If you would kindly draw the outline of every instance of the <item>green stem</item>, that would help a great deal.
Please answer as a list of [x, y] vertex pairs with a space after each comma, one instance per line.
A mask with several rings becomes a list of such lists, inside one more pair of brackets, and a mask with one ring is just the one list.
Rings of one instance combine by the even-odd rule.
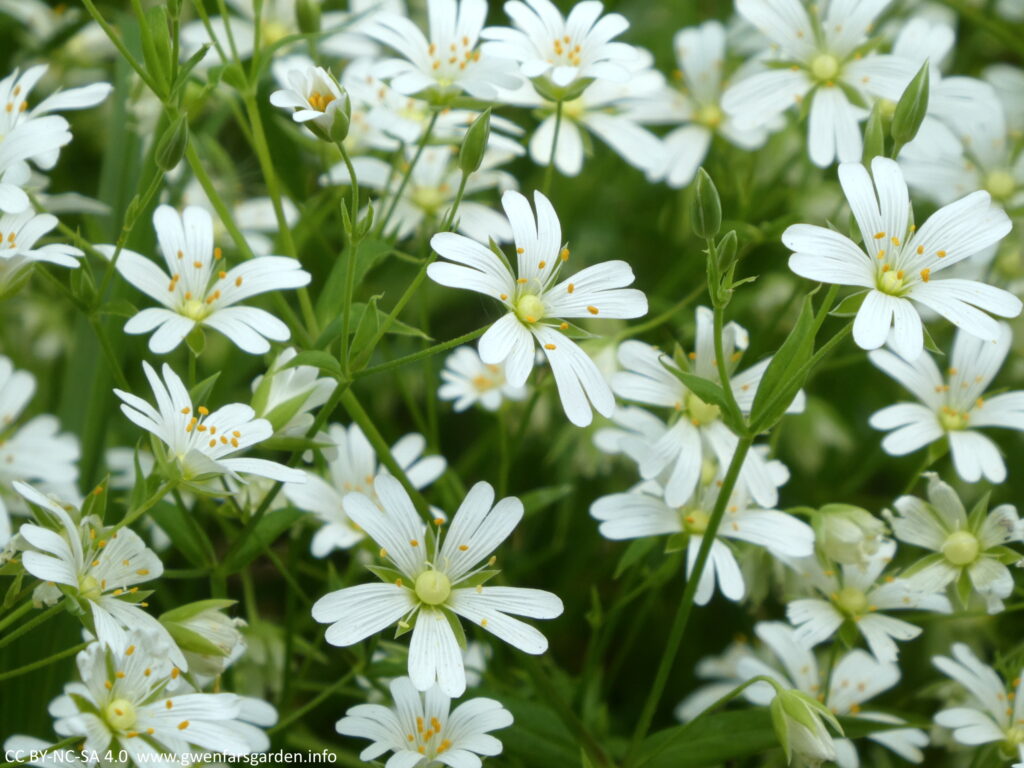
[[0, 649], [6, 646], [22, 635], [30, 631], [64, 610], [62, 603], [59, 603], [38, 614], [28, 621], [18, 627], [8, 634], [0, 638]]
[[30, 599], [19, 606], [11, 612], [0, 621], [0, 631], [1, 631], [27, 613], [34, 609], [34, 605]]
[[91, 0], [82, 0], [92, 19], [102, 28], [107, 37], [140, 78], [150, 89], [153, 93], [158, 94], [159, 90], [156, 84], [149, 76], [145, 69], [130, 52], [115, 29], [109, 24], [96, 8]]
[[414, 353], [372, 367], [366, 368], [356, 373], [353, 378], [360, 379], [397, 368], [421, 360], [428, 358], [445, 351], [469, 342], [481, 336], [487, 331], [489, 326], [485, 326], [450, 340], [436, 344]]
[[468, 173], [462, 172], [459, 185], [452, 207], [447, 216], [441, 231], [447, 232], [452, 230], [456, 213], [462, 201], [469, 175]]
[[0, 672], [0, 681], [10, 679], [33, 671], [47, 666], [69, 656], [73, 656], [88, 646], [88, 643], [82, 643], [40, 660], [5, 672]]
[[612, 768], [613, 764], [600, 745], [564, 699], [549, 674], [542, 669], [540, 660], [527, 655], [524, 659], [527, 670], [542, 693], [546, 702], [550, 705], [566, 727], [573, 733], [595, 768]]
[[271, 735], [289, 726], [307, 714], [336, 692], [343, 688], [352, 677], [361, 671], [363, 664], [358, 664], [347, 672], [338, 680], [302, 706], [294, 710], [272, 727], [266, 732]]
[[729, 410], [740, 418], [742, 417], [742, 412], [737, 404], [730, 380], [729, 367], [730, 361], [725, 358], [722, 338], [724, 327], [724, 307], [716, 306], [713, 311], [713, 327], [715, 358], [715, 365]]
[[[259, 109], [254, 93], [248, 90], [244, 97], [249, 122], [252, 130], [253, 146], [258, 158], [268, 193], [271, 199], [278, 226], [287, 255], [298, 260], [298, 255], [290, 228], [285, 217], [280, 186], [273, 164]], [[299, 287], [297, 291], [301, 311], [309, 333], [313, 339], [319, 335], [318, 325], [308, 291], [305, 287]]]
[[337, 145], [349, 174], [351, 190], [351, 212], [348, 222], [348, 230], [349, 244], [345, 267], [344, 284], [344, 298], [342, 320], [341, 349], [340, 359], [344, 371], [349, 374], [349, 335], [351, 319], [351, 311], [355, 288], [354, 284], [360, 238], [357, 233], [361, 231], [358, 225], [358, 205], [359, 191], [357, 175], [348, 153], [344, 146], [343, 142], [339, 141]]
[[[192, 171], [235, 245], [245, 259], [252, 259], [254, 254], [235, 222], [231, 212], [227, 207], [202, 163], [192, 141], [188, 143], [186, 150], [186, 158]], [[275, 291], [271, 294], [276, 307], [297, 338], [296, 340], [304, 347], [311, 348], [313, 341], [291, 307], [280, 293]]]
[[671, 628], [664, 652], [635, 729], [626, 764], [632, 765], [629, 756], [633, 756], [647, 734], [677, 655], [692, 610], [696, 590], [709, 557], [710, 551], [742, 466], [753, 440], [749, 434], [740, 438], [719, 491], [713, 511], [701, 541], [694, 567], [687, 580], [681, 601]]
[[553, 173], [555, 164], [556, 152], [563, 116], [563, 101], [559, 100], [556, 105], [554, 133], [552, 140], [552, 144], [548, 162], [543, 181], [542, 192], [546, 197], [549, 196], [549, 192], [553, 177]]
[[157, 491], [142, 503], [137, 509], [129, 510], [121, 520], [115, 527], [116, 530], [129, 526], [131, 524], [159, 502], [162, 499], [173, 489], [175, 484], [172, 480], [160, 486]]
[[397, 190], [392, 197], [385, 215], [376, 229], [378, 234], [383, 234], [406, 187], [411, 177], [412, 173], [420, 158], [429, 140], [440, 113], [435, 110], [431, 116], [418, 144], [417, 149], [409, 165], [404, 174]]
[[391, 454], [390, 448], [367, 413], [362, 406], [351, 389], [346, 389], [341, 398], [342, 405], [362, 430], [373, 447], [378, 457], [387, 468], [391, 474], [399, 480], [410, 497], [420, 514], [430, 520], [429, 506], [421, 494], [411, 483], [407, 475]]
[[681, 299], [662, 313], [641, 323], [629, 326], [618, 333], [615, 337], [616, 342], [637, 336], [662, 325], [667, 322], [679, 312], [703, 294], [706, 288], [703, 284], [699, 284]]

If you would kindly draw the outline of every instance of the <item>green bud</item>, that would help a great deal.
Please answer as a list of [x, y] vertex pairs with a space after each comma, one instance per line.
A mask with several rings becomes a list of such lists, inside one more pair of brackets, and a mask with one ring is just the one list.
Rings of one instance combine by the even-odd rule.
[[156, 151], [155, 160], [158, 167], [165, 172], [173, 170], [180, 162], [186, 150], [189, 138], [188, 116], [182, 112], [168, 126], [159, 140]]
[[347, 92], [342, 88], [342, 105], [331, 112], [332, 118], [330, 129], [330, 140], [336, 143], [342, 143], [347, 137], [349, 132], [351, 119], [351, 102]]
[[927, 60], [902, 94], [896, 106], [891, 129], [891, 135], [896, 145], [893, 151], [894, 155], [899, 148], [912, 140], [916, 135], [927, 112], [929, 96], [929, 63]]
[[735, 230], [730, 230], [718, 243], [716, 248], [718, 257], [718, 265], [719, 269], [722, 273], [726, 273], [735, 264], [736, 260], [738, 238]]
[[699, 238], [710, 239], [716, 237], [721, 225], [721, 204], [718, 192], [709, 174], [701, 166], [696, 173], [694, 195], [692, 206], [692, 223], [694, 231]]
[[488, 144], [490, 132], [490, 108], [488, 108], [475, 119], [466, 131], [459, 153], [459, 167], [463, 174], [467, 175], [477, 171], [480, 167]]
[[320, 31], [321, 21], [320, 3], [316, 0], [298, 0], [296, 3], [296, 13], [297, 25], [300, 31], [304, 34], [313, 34]]
[[828, 760], [836, 760], [835, 742], [822, 721], [827, 721], [838, 733], [843, 733], [836, 717], [821, 703], [800, 690], [779, 690], [770, 706], [774, 729], [790, 763], [795, 757], [807, 765], [817, 766]]
[[865, 126], [862, 161], [867, 165], [873, 157], [885, 155], [885, 137], [883, 113], [883, 104], [880, 100], [875, 102]]

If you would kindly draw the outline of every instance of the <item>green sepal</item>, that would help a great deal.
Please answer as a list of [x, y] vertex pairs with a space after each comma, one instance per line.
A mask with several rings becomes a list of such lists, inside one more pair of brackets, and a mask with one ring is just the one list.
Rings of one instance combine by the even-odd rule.
[[196, 324], [186, 336], [186, 343], [193, 356], [197, 358], [201, 356], [205, 348], [206, 342], [204, 330], [201, 325]]
[[414, 628], [419, 615], [419, 611], [416, 611], [403, 626], [404, 618], [400, 620], [398, 624], [396, 624], [396, 630], [394, 635], [394, 639], [397, 639], [409, 632], [411, 632]]
[[328, 374], [337, 379], [343, 377], [343, 373], [339, 360], [326, 351], [318, 350], [302, 350], [279, 370], [284, 370], [301, 366], [308, 366], [316, 368]]
[[960, 573], [955, 583], [955, 591], [959, 603], [964, 609], [968, 608], [971, 595], [973, 591], [973, 586], [970, 577], [968, 568], [963, 568]]
[[664, 554], [669, 554], [686, 549], [689, 539], [689, 535], [685, 532], [678, 532], [670, 535], [667, 539], [663, 550]]
[[394, 584], [399, 580], [405, 581], [405, 577], [400, 571], [386, 566], [376, 565], [367, 565], [366, 568], [380, 579], [382, 582]]
[[190, 398], [193, 404], [201, 404], [207, 402], [215, 385], [221, 374], [221, 370], [195, 384], [189, 392]]
[[919, 572], [928, 567], [945, 560], [945, 557], [939, 553], [934, 553], [923, 557], [904, 570], [901, 574], [901, 578], [906, 578]]
[[448, 623], [459, 645], [460, 649], [465, 650], [467, 646], [467, 640], [465, 631], [458, 617], [454, 612], [442, 607], [438, 609], [442, 614]]
[[209, 656], [226, 657], [228, 652], [193, 630], [173, 622], [167, 623], [161, 622], [181, 650]]
[[210, 610], [223, 610], [237, 604], [237, 600], [210, 598], [189, 603], [174, 608], [161, 614], [158, 619], [162, 622], [185, 622], [203, 612]]
[[991, 491], [989, 490], [975, 503], [969, 515], [967, 524], [969, 529], [973, 532], [978, 532], [982, 526], [988, 514], [988, 510], [991, 496]]
[[631, 541], [620, 558], [613, 575], [613, 579], [619, 579], [626, 570], [643, 559], [654, 547], [657, 540], [653, 537], [644, 537]]
[[495, 576], [500, 573], [500, 569], [485, 569], [475, 573], [452, 586], [459, 589], [466, 588], [474, 588], [484, 584]]
[[856, 315], [868, 295], [869, 291], [863, 290], [850, 295], [841, 300], [829, 313], [830, 316], [844, 318], [857, 316]]

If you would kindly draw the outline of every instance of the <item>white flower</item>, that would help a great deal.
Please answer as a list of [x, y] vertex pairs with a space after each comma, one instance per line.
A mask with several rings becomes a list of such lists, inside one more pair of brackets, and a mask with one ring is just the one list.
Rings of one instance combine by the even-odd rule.
[[[642, 477], [649, 479], [668, 474], [664, 481], [666, 500], [671, 506], [681, 506], [692, 493], [705, 469], [705, 464], [714, 458], [723, 469], [731, 462], [738, 440], [722, 420], [719, 407], [705, 402], [687, 388], [671, 370], [676, 365], [669, 357], [644, 342], [629, 340], [620, 345], [618, 354], [623, 370], [612, 376], [612, 389], [623, 399], [671, 409], [678, 418], [648, 449], [640, 464]], [[758, 451], [750, 451], [744, 461], [738, 481], [762, 507], [773, 507], [778, 501], [777, 488], [789, 475], [773, 476]], [[697, 331], [694, 351], [689, 355], [692, 373], [715, 382], [720, 381], [714, 346], [713, 312], [703, 306], [697, 309]], [[736, 375], [730, 375], [730, 384], [740, 411], [749, 413], [762, 377], [770, 361], [770, 357]], [[728, 369], [734, 369], [748, 343], [747, 331], [735, 323], [728, 323], [723, 330], [723, 351]], [[801, 391], [786, 411], [794, 414], [803, 410], [805, 398]]]
[[[188, 206], [181, 215], [171, 206], [161, 205], [154, 213], [154, 225], [167, 268], [166, 273], [148, 258], [127, 249], [121, 249], [116, 262], [116, 269], [128, 282], [163, 306], [141, 310], [125, 324], [125, 332], [131, 334], [153, 333], [149, 343], [150, 351], [159, 354], [170, 352], [196, 327], [205, 326], [221, 332], [241, 349], [252, 354], [263, 354], [271, 348], [267, 340], [284, 341], [291, 337], [288, 327], [267, 311], [253, 307], [233, 306], [250, 297], [270, 291], [306, 286], [312, 278], [295, 259], [278, 256], [262, 256], [248, 260], [227, 271], [221, 267], [221, 249], [214, 247], [213, 224], [209, 213], [201, 207]], [[110, 259], [117, 249], [111, 245], [101, 245], [96, 248]]]
[[[403, 240], [413, 235], [426, 222], [429, 231], [436, 231], [447, 215], [457, 195], [461, 177], [456, 148], [447, 146], [427, 147], [412, 170], [408, 183], [397, 201], [385, 234]], [[486, 241], [489, 236], [500, 242], [508, 242], [513, 236], [507, 220], [489, 206], [471, 199], [463, 198], [456, 213], [456, 229], [471, 238]], [[466, 198], [493, 189], [500, 191], [517, 188], [517, 182], [511, 174], [497, 168], [514, 158], [509, 152], [489, 150], [484, 155], [481, 168], [468, 177], [464, 192]], [[378, 190], [383, 193], [393, 191], [393, 169], [391, 164], [374, 157], [361, 157], [353, 161], [360, 187]], [[322, 181], [348, 184], [348, 173], [336, 167]], [[411, 159], [415, 151], [410, 148], [407, 153], [407, 161]]]
[[54, 243], [36, 247], [37, 241], [58, 224], [57, 218], [49, 214], [37, 214], [30, 208], [20, 213], [0, 215], [0, 296], [19, 284], [19, 279], [31, 262], [46, 262], [65, 267], [76, 268], [80, 265], [77, 260], [84, 255], [82, 251], [69, 245]]
[[789, 66], [774, 67], [744, 79], [729, 88], [724, 95], [722, 105], [740, 128], [753, 128], [765, 125], [792, 107], [800, 107], [805, 98], [811, 100], [808, 112], [808, 151], [813, 164], [827, 168], [837, 157], [840, 162], [858, 161], [863, 153], [859, 122], [869, 114], [866, 110], [851, 103], [846, 90], [869, 103], [878, 98], [897, 101], [919, 67], [910, 59], [862, 52], [876, 17], [889, 5], [889, 0], [876, 0], [854, 3], [831, 0], [822, 13], [809, 13], [800, 0], [736, 0], [736, 10], [759, 29], [778, 49], [776, 58]]
[[[329, 481], [311, 472], [305, 472], [305, 483], [286, 483], [283, 490], [288, 500], [301, 509], [313, 512], [323, 524], [312, 537], [311, 552], [316, 557], [324, 557], [336, 549], [347, 549], [365, 538], [366, 533], [350, 520], [343, 507], [344, 497], [353, 492], [363, 494], [378, 503], [374, 481], [377, 475], [388, 472], [378, 461], [375, 451], [358, 425], [354, 424], [347, 428], [334, 423], [328, 430], [329, 449], [336, 453], [327, 463]], [[400, 439], [389, 452], [416, 490], [427, 487], [442, 475], [448, 465], [442, 456], [423, 456], [427, 441], [421, 434], [411, 433]]]
[[[30, 109], [28, 101], [31, 91], [47, 71], [48, 65], [43, 64], [28, 68], [23, 74], [16, 69], [7, 77], [0, 81], [0, 141], [11, 134], [16, 126], [27, 124], [53, 112], [90, 108], [104, 101], [114, 87], [108, 83], [95, 83], [88, 86], [55, 92]], [[41, 168], [50, 169], [56, 164], [59, 154], [57, 147], [52, 147], [32, 156], [32, 161]]]
[[876, 350], [869, 354], [872, 363], [900, 383], [919, 399], [920, 403], [899, 403], [885, 408], [872, 415], [869, 423], [877, 429], [892, 430], [883, 440], [882, 447], [890, 455], [906, 455], [944, 437], [948, 439], [954, 465], [959, 475], [968, 482], [976, 482], [983, 477], [993, 483], [1002, 483], [1006, 478], [1006, 467], [995, 444], [975, 428], [982, 427], [1000, 427], [1024, 431], [1024, 391], [1005, 392], [986, 399], [984, 393], [1003, 363], [1010, 349], [1012, 334], [1006, 323], [1000, 323], [997, 340], [984, 341], [962, 331], [957, 332], [946, 380], [929, 354], [922, 354], [911, 363], [886, 350]]
[[27, 161], [41, 162], [70, 142], [72, 138], [67, 121], [63, 117], [51, 115], [22, 122], [5, 135], [0, 133], [0, 211], [7, 213], [21, 213], [30, 207], [30, 200], [24, 189], [32, 177]]
[[942, 710], [935, 715], [936, 725], [953, 730], [953, 738], [961, 744], [972, 746], [999, 742], [1002, 755], [1024, 762], [1024, 683], [1019, 676], [1011, 685], [1003, 681], [993, 668], [982, 663], [966, 644], [956, 642], [952, 647], [952, 658], [941, 656], [932, 657], [933, 665], [962, 686], [970, 696], [966, 705]]
[[955, 581], [962, 602], [966, 602], [972, 588], [985, 599], [989, 613], [999, 613], [1003, 608], [1003, 599], [1010, 595], [1014, 586], [1013, 577], [1004, 562], [1018, 562], [1020, 554], [1004, 545], [1024, 539], [1024, 528], [1013, 505], [1003, 504], [988, 513], [984, 506], [975, 507], [969, 518], [955, 491], [935, 474], [929, 473], [928, 502], [914, 496], [900, 496], [894, 503], [897, 514], [887, 513], [893, 532], [901, 541], [934, 551], [904, 574], [922, 592], [937, 592]]
[[726, 31], [719, 21], [709, 21], [700, 25], [679, 30], [674, 37], [674, 49], [678, 66], [676, 87], [668, 87], [635, 111], [644, 117], [651, 111], [650, 122], [678, 125], [663, 138], [664, 160], [651, 169], [651, 179], [664, 179], [670, 187], [679, 188], [689, 184], [708, 152], [714, 136], [719, 135], [736, 146], [749, 151], [761, 147], [769, 135], [763, 124], [750, 128], [739, 128], [734, 118], [724, 112], [721, 103], [726, 74]]
[[417, 768], [442, 764], [458, 768], [472, 768], [482, 765], [479, 756], [493, 756], [502, 753], [502, 743], [488, 732], [510, 726], [514, 718], [499, 702], [488, 698], [476, 698], [465, 701], [450, 713], [451, 698], [436, 685], [421, 693], [407, 676], [391, 681], [390, 688], [395, 707], [390, 708], [375, 704], [361, 704], [351, 707], [335, 727], [340, 734], [369, 739], [373, 743], [361, 752], [360, 759], [367, 762], [375, 760], [390, 751], [394, 752], [387, 764], [392, 767]]
[[211, 413], [205, 406], [194, 407], [188, 392], [181, 380], [166, 363], [162, 367], [163, 382], [149, 363], [144, 361], [143, 369], [157, 402], [156, 408], [138, 396], [115, 388], [114, 393], [122, 400], [121, 410], [135, 425], [151, 433], [159, 442], [153, 441], [158, 463], [166, 465], [182, 483], [199, 492], [224, 494], [224, 490], [215, 479], [225, 476], [241, 482], [240, 474], [250, 474], [284, 482], [304, 482], [305, 473], [265, 459], [233, 457], [233, 455], [269, 438], [274, 430], [266, 419], [256, 419], [252, 407], [239, 403], [225, 406]]
[[975, 336], [992, 342], [1000, 336], [999, 324], [984, 312], [1012, 318], [1020, 313], [1023, 303], [1009, 292], [982, 283], [958, 278], [936, 279], [936, 274], [1001, 240], [1012, 228], [1006, 213], [993, 206], [987, 192], [976, 192], [938, 210], [920, 227], [915, 227], [906, 184], [899, 166], [889, 158], [874, 157], [871, 177], [860, 163], [845, 163], [839, 166], [839, 179], [861, 233], [863, 246], [828, 228], [803, 224], [788, 226], [781, 239], [794, 252], [789, 259], [790, 269], [800, 276], [821, 282], [869, 289], [852, 327], [854, 339], [862, 349], [877, 349], [889, 339], [893, 348], [906, 359], [915, 360], [923, 349], [922, 322], [911, 301], [924, 305]]
[[824, 597], [794, 599], [787, 604], [787, 617], [796, 628], [796, 638], [810, 648], [832, 637], [847, 620], [865, 639], [874, 656], [881, 662], [896, 662], [899, 651], [894, 640], [907, 641], [921, 634], [922, 628], [888, 615], [888, 611], [910, 609], [927, 610], [950, 613], [952, 608], [947, 598], [941, 594], [921, 592], [905, 579], [883, 576], [882, 572], [891, 561], [895, 551], [895, 543], [887, 539], [875, 555], [860, 564], [842, 565], [838, 574], [834, 568], [824, 569], [815, 557], [793, 565], [801, 572], [802, 582]]
[[405, 58], [386, 59], [376, 66], [377, 75], [390, 81], [391, 87], [401, 93], [412, 95], [431, 90], [441, 99], [464, 91], [472, 97], [491, 100], [497, 96], [497, 88], [514, 88], [520, 79], [509, 70], [508, 62], [480, 50], [477, 45], [487, 12], [487, 0], [427, 0], [429, 39], [406, 17], [391, 13], [379, 13], [364, 28], [365, 34], [392, 48]]
[[244, 653], [246, 645], [245, 640], [238, 628], [246, 626], [244, 619], [228, 617], [223, 611], [235, 603], [231, 600], [221, 599], [209, 599], [179, 606], [161, 615], [160, 620], [179, 645], [188, 662], [190, 671], [195, 675], [213, 678], [221, 675], [229, 664]]
[[564, 332], [571, 326], [561, 318], [603, 317], [628, 319], [643, 316], [647, 311], [647, 299], [640, 290], [625, 288], [635, 280], [628, 262], [617, 260], [591, 266], [560, 282], [556, 282], [570, 250], [562, 245], [560, 223], [547, 197], [535, 191], [536, 219], [525, 196], [509, 190], [501, 198], [516, 244], [516, 270], [483, 244], [453, 233], [439, 233], [430, 238], [433, 249], [450, 262], [435, 262], [428, 267], [428, 275], [436, 282], [485, 294], [501, 302], [508, 312], [488, 329], [479, 342], [480, 357], [487, 365], [504, 363], [507, 381], [513, 386], [524, 385], [535, 362], [535, 338], [549, 361], [566, 415], [573, 424], [586, 427], [592, 420], [591, 406], [603, 415], [610, 415], [614, 407], [613, 393], [596, 365]]
[[[647, 108], [650, 103], [660, 99], [664, 83], [664, 76], [652, 67], [653, 58], [647, 50], [634, 48], [632, 57], [622, 61], [622, 65], [630, 74], [625, 82], [597, 80], [578, 97], [562, 102], [562, 118], [555, 149], [555, 166], [566, 176], [577, 176], [583, 168], [587, 130], [603, 141], [632, 166], [653, 176], [663, 165], [662, 141], [640, 124], [644, 122], [653, 122]], [[530, 156], [537, 164], [545, 166], [550, 162], [557, 120], [555, 102], [541, 96], [527, 84], [512, 94], [503, 94], [502, 100], [520, 106], [538, 108], [543, 118], [533, 133], [529, 145]]]
[[131, 632], [117, 647], [109, 648], [95, 642], [79, 653], [76, 659], [81, 682], [66, 684], [65, 692], [50, 704], [50, 711], [56, 718], [54, 729], [61, 737], [84, 736], [84, 751], [126, 750], [132, 762], [140, 768], [153, 762], [160, 754], [196, 748], [228, 755], [243, 755], [267, 749], [269, 741], [261, 730], [246, 722], [242, 697], [228, 693], [198, 693], [182, 683], [179, 671], [167, 658], [168, 644], [149, 633]]
[[18, 426], [16, 422], [35, 392], [36, 380], [29, 372], [16, 370], [8, 357], [0, 355], [0, 547], [5, 546], [10, 538], [12, 530], [6, 501], [13, 501], [13, 511], [27, 512], [17, 496], [5, 501], [4, 495], [10, 491], [14, 481], [29, 481], [48, 491], [54, 491], [65, 497], [73, 496], [78, 476], [77, 461], [80, 456], [78, 439], [70, 434], [61, 434], [59, 421], [52, 415], [39, 415]]
[[315, 421], [310, 411], [326, 403], [337, 386], [335, 379], [319, 376], [320, 370], [316, 367], [303, 365], [287, 367], [298, 354], [294, 348], [289, 347], [278, 355], [265, 375], [258, 376], [252, 383], [253, 398], [252, 405], [256, 415], [269, 421], [274, 429], [276, 435], [303, 437]]
[[[704, 605], [712, 598], [717, 583], [723, 595], [734, 602], [742, 599], [746, 591], [742, 574], [733, 552], [722, 539], [735, 539], [764, 547], [774, 554], [792, 557], [807, 557], [813, 552], [814, 534], [810, 526], [794, 517], [780, 511], [761, 509], [751, 504], [743, 491], [732, 494], [710, 550], [708, 560], [695, 593], [695, 604]], [[681, 534], [687, 550], [687, 577], [691, 575], [703, 538], [719, 495], [719, 484], [717, 479], [701, 486], [685, 504], [675, 507], [666, 504], [661, 486], [654, 482], [646, 482], [631, 492], [607, 495], [595, 500], [590, 509], [591, 516], [601, 521], [599, 532], [608, 539], [619, 540], [669, 534], [677, 541]], [[672, 544], [672, 548], [681, 548], [683, 544]]]
[[552, 85], [559, 89], [584, 88], [595, 80], [627, 81], [629, 72], [620, 62], [633, 56], [632, 46], [612, 40], [627, 29], [629, 24], [625, 17], [617, 13], [602, 15], [603, 5], [595, 0], [585, 0], [576, 4], [567, 17], [563, 17], [551, 0], [512, 0], [503, 6], [515, 27], [488, 27], [482, 35], [490, 41], [484, 45], [485, 52], [520, 62], [521, 73], [529, 79], [542, 78], [548, 82], [540, 87], [547, 91]]
[[[767, 663], [752, 654], [738, 661], [739, 683], [763, 674], [790, 688], [794, 688], [818, 699], [826, 689], [828, 670], [821, 670], [813, 652], [797, 639], [795, 629], [781, 622], [759, 622], [755, 627], [755, 632], [779, 662], [782, 667]], [[880, 661], [863, 650], [855, 649], [840, 657], [831, 673], [831, 681], [824, 703], [835, 715], [894, 724], [904, 723], [901, 719], [885, 713], [860, 709], [865, 702], [897, 684], [901, 672], [897, 665]], [[906, 760], [920, 764], [924, 758], [920, 749], [928, 745], [928, 736], [917, 728], [898, 728], [870, 733], [865, 737], [889, 749]], [[840, 768], [856, 768], [860, 763], [853, 742], [847, 739], [834, 739], [835, 761]], [[775, 689], [768, 684], [758, 682], [744, 692], [747, 699], [758, 705], [766, 705], [775, 697]]]
[[456, 412], [464, 411], [478, 403], [488, 411], [496, 411], [504, 400], [518, 401], [525, 398], [527, 389], [523, 386], [513, 386], [507, 382], [503, 364], [484, 364], [475, 349], [468, 345], [460, 347], [448, 356], [441, 374], [442, 383], [438, 391], [439, 399], [454, 401], [453, 408]]
[[[133, 602], [132, 597], [138, 590], [138, 585], [159, 578], [163, 572], [161, 560], [132, 529], [105, 526], [97, 516], [88, 516], [76, 522], [63, 507], [24, 483], [15, 483], [15, 489], [28, 501], [47, 514], [53, 527], [27, 523], [20, 527], [19, 534], [31, 548], [23, 553], [22, 561], [27, 572], [45, 582], [36, 593], [41, 601], [56, 602], [63, 593], [73, 595], [90, 613], [96, 637], [105, 645], [114, 648], [124, 647], [126, 632], [142, 628], [167, 640], [169, 658], [182, 669], [188, 669], [187, 662], [162, 625], [145, 611], [146, 603]], [[65, 586], [66, 590], [53, 590], [53, 584]]]
[[558, 617], [564, 610], [560, 598], [543, 590], [508, 587], [485, 587], [480, 584], [493, 574], [494, 557], [484, 560], [510, 534], [524, 514], [521, 501], [511, 496], [494, 504], [494, 489], [484, 481], [472, 486], [444, 537], [438, 529], [428, 531], [399, 482], [388, 475], [379, 475], [374, 484], [381, 506], [362, 494], [349, 494], [344, 501], [345, 511], [381, 548], [380, 556], [390, 563], [389, 567], [373, 569], [385, 582], [342, 589], [322, 597], [313, 605], [313, 619], [330, 624], [325, 637], [332, 645], [349, 646], [397, 622], [402, 630], [412, 630], [408, 667], [413, 686], [424, 692], [436, 683], [447, 696], [460, 696], [467, 687], [460, 646], [453, 628], [462, 616], [527, 654], [544, 654], [549, 644], [542, 633], [508, 614], [541, 619]]
[[290, 88], [274, 91], [270, 97], [270, 104], [281, 108], [293, 110], [291, 116], [294, 121], [300, 124], [312, 122], [329, 138], [331, 129], [341, 109], [343, 121], [349, 119], [344, 113], [346, 109], [347, 97], [333, 76], [321, 67], [308, 66], [304, 68], [290, 70], [287, 75]]

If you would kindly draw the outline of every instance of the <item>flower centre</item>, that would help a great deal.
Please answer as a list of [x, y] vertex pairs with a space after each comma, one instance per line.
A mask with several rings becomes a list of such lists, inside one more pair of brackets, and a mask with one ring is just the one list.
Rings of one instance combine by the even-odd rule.
[[724, 116], [722, 110], [716, 104], [708, 104], [699, 108], [694, 115], [694, 121], [707, 127], [713, 129], [718, 127], [721, 123]]
[[472, 383], [475, 389], [481, 392], [484, 392], [494, 388], [497, 383], [495, 380], [482, 374], [480, 374], [472, 379]]
[[135, 707], [129, 700], [122, 698], [117, 698], [110, 702], [104, 710], [104, 715], [107, 722], [112, 728], [119, 730], [126, 730], [131, 728], [136, 724], [137, 718]]
[[1005, 733], [1005, 739], [1002, 744], [1003, 751], [1008, 755], [1017, 755], [1019, 745], [1024, 744], [1024, 725], [1016, 725], [1009, 728]]
[[583, 116], [586, 110], [581, 97], [573, 100], [563, 102], [562, 106], [563, 114], [565, 118], [577, 121]]
[[957, 431], [966, 428], [969, 420], [969, 414], [964, 411], [958, 411], [948, 406], [943, 406], [938, 413], [938, 418], [941, 426], [947, 431]]
[[717, 405], [707, 403], [691, 392], [686, 394], [686, 409], [692, 423], [696, 426], [705, 426], [713, 422], [719, 418], [721, 410]]
[[905, 285], [903, 270], [884, 269], [877, 281], [878, 290], [891, 295], [898, 296], [902, 295]]
[[90, 575], [86, 575], [80, 579], [79, 586], [79, 592], [82, 597], [89, 600], [97, 600], [102, 594], [102, 587], [99, 581], [94, 577]]
[[953, 566], [965, 566], [975, 561], [979, 553], [980, 547], [977, 537], [967, 531], [957, 531], [950, 535], [946, 540], [941, 549], [942, 553]]
[[203, 321], [209, 312], [209, 307], [204, 301], [197, 299], [188, 299], [182, 305], [180, 311], [183, 315], [197, 322]]
[[451, 583], [449, 579], [444, 573], [434, 570], [426, 570], [418, 576], [415, 583], [415, 593], [421, 601], [429, 605], [439, 605], [447, 600], [451, 592]]
[[335, 101], [335, 97], [330, 92], [322, 94], [317, 91], [315, 91], [307, 97], [307, 101], [312, 109], [322, 112], [326, 112], [328, 106], [331, 102]]
[[997, 170], [989, 173], [985, 180], [985, 188], [989, 191], [993, 198], [1000, 199], [1005, 199], [1011, 196], [1015, 190], [1016, 182], [1012, 174], [1005, 170]]
[[284, 24], [279, 21], [273, 20], [263, 22], [261, 31], [264, 45], [269, 46], [279, 41], [289, 34], [289, 28]]
[[684, 531], [690, 534], [702, 534], [706, 531], [710, 519], [710, 515], [702, 509], [696, 508], [685, 508], [681, 510], [681, 515]]
[[446, 200], [444, 193], [447, 189], [447, 185], [431, 186], [416, 187], [411, 193], [411, 199], [413, 203], [427, 213], [432, 215], [436, 213], [444, 204]]
[[822, 53], [815, 57], [810, 64], [810, 69], [811, 73], [817, 80], [827, 83], [832, 82], [840, 70], [840, 63], [836, 57], [827, 53]]
[[833, 595], [833, 600], [836, 605], [842, 612], [851, 617], [856, 617], [864, 613], [868, 607], [868, 603], [867, 598], [863, 591], [851, 586], [846, 586]]
[[520, 320], [528, 324], [532, 324], [537, 322], [544, 317], [545, 309], [543, 300], [535, 294], [526, 294], [518, 299], [515, 311]]

